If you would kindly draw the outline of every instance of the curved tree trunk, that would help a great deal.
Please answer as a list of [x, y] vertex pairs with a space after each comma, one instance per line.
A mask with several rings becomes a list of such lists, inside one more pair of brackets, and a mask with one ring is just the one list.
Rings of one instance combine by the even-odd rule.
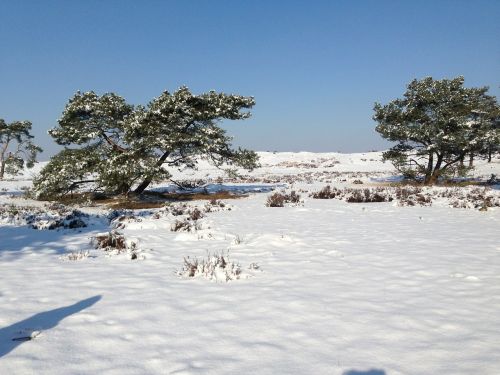
[[[134, 194], [142, 194], [147, 187], [151, 184], [152, 180], [152, 178], [147, 178], [134, 190]], [[170, 152], [165, 152], [156, 163], [157, 166], [161, 166], [169, 156]]]

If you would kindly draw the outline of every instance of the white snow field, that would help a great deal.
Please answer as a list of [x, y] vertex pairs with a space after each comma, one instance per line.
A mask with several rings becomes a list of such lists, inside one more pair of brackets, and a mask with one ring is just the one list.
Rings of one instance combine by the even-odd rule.
[[[312, 199], [308, 194], [325, 186], [373, 187], [383, 181], [397, 179], [390, 165], [380, 163], [380, 153], [353, 154], [261, 153], [263, 167], [249, 174], [246, 182], [224, 182], [211, 188], [251, 191], [246, 198], [224, 200], [225, 207], [213, 208], [197, 221], [198, 230], [175, 232], [170, 227], [184, 216], [173, 216], [171, 207], [181, 207], [180, 202], [164, 208], [128, 212], [129, 216], [111, 223], [129, 242], [136, 242], [137, 259], [131, 260], [131, 251], [116, 254], [92, 247], [90, 238], [110, 229], [107, 207], [82, 207], [88, 226], [74, 229], [33, 229], [23, 221], [0, 217], [0, 374], [340, 374], [344, 375], [453, 374], [500, 374], [500, 209], [451, 208], [444, 199], [427, 206], [400, 207], [397, 202], [351, 203], [335, 199]], [[222, 251], [241, 266], [241, 273], [228, 282], [219, 274], [216, 279], [179, 275], [186, 257], [201, 259]], [[30, 185], [29, 173], [13, 181], [0, 181], [0, 205], [37, 206], [51, 218], [47, 204], [21, 198], [21, 187]], [[303, 204], [265, 207], [270, 187], [286, 185], [300, 192]], [[483, 177], [500, 172], [500, 159], [489, 164], [480, 161], [476, 174]], [[217, 177], [221, 172], [202, 165], [201, 170], [175, 177], [190, 178]], [[186, 206], [203, 208], [207, 201], [189, 201]], [[361, 179], [365, 185], [352, 185], [353, 179]], [[489, 193], [500, 196], [498, 184]]]

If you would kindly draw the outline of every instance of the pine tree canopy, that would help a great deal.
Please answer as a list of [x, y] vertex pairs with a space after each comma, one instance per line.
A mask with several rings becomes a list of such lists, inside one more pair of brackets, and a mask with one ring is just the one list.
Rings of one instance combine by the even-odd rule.
[[[213, 91], [199, 95], [192, 94], [186, 86], [172, 93], [165, 91], [146, 106], [134, 106], [127, 104], [123, 98], [111, 92], [100, 96], [93, 92], [77, 93], [69, 101], [56, 127], [48, 132], [58, 144], [65, 145], [66, 149], [54, 157], [34, 182], [36, 192], [41, 196], [62, 195], [91, 182], [94, 189], [110, 193], [128, 193], [135, 187], [134, 193], [142, 193], [151, 182], [169, 178], [169, 167], [182, 167], [195, 168], [199, 158], [204, 158], [216, 165], [230, 164], [251, 170], [257, 166], [257, 155], [252, 151], [241, 149], [235, 150], [231, 148], [231, 139], [219, 125], [220, 121], [225, 119], [236, 120], [250, 117], [249, 111], [255, 103], [254, 98], [226, 94]], [[61, 168], [54, 167], [68, 163], [75, 164]]]
[[422, 178], [424, 183], [431, 184], [436, 182], [439, 177], [460, 172], [465, 155], [485, 155], [498, 146], [500, 139], [500, 130], [498, 126], [500, 115], [499, 105], [495, 97], [487, 95], [488, 87], [468, 88], [463, 86], [464, 78], [460, 76], [453, 79], [434, 80], [431, 76], [420, 80], [413, 80], [408, 86], [403, 98], [394, 100], [385, 105], [375, 103], [373, 119], [377, 122], [376, 131], [389, 141], [399, 142], [384, 154], [384, 159], [392, 161], [396, 168], [409, 177]]
[[43, 152], [41, 148], [32, 142], [33, 137], [31, 134], [32, 123], [28, 121], [15, 121], [9, 124], [0, 118], [0, 179], [4, 178], [5, 174], [17, 175], [24, 167], [32, 168], [36, 161], [36, 157], [39, 152]]

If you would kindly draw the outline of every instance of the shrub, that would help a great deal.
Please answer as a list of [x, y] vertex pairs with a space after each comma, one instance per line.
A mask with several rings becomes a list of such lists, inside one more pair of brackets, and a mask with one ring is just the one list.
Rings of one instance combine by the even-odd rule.
[[202, 211], [197, 208], [194, 208], [189, 214], [189, 219], [195, 221], [199, 220], [199, 219], [203, 218], [203, 215]]
[[267, 207], [284, 207], [285, 197], [284, 195], [278, 192], [276, 192], [268, 196], [266, 204]]
[[187, 218], [183, 220], [177, 220], [173, 223], [171, 227], [171, 231], [178, 232], [193, 232], [201, 229], [201, 224], [199, 224], [196, 220], [194, 221]]
[[116, 231], [112, 231], [107, 233], [96, 235], [92, 241], [96, 249], [102, 249], [106, 251], [117, 251], [118, 253], [126, 251], [127, 247], [125, 239], [123, 235]]
[[215, 281], [223, 281], [227, 282], [231, 280], [236, 280], [242, 278], [242, 273], [241, 266], [237, 263], [230, 261], [228, 254], [221, 253], [207, 254], [207, 258], [200, 259], [196, 258], [185, 257], [183, 266], [181, 270], [177, 272], [179, 276], [190, 278], [201, 277]]
[[451, 207], [460, 208], [472, 208], [485, 210], [490, 207], [500, 207], [500, 194], [495, 190], [488, 188], [470, 188], [466, 187], [458, 188], [424, 188], [411, 186], [362, 189], [364, 190], [351, 188], [337, 189], [327, 186], [317, 192], [310, 193], [310, 196], [315, 199], [333, 199], [344, 200], [350, 203], [390, 202], [396, 199], [399, 206], [428, 206], [432, 205], [433, 201], [443, 197], [442, 201], [447, 202]]
[[[137, 241], [127, 241], [124, 236], [120, 233], [114, 230], [110, 231], [110, 232], [97, 235], [92, 238], [92, 243], [96, 249], [101, 249], [110, 254], [114, 254], [129, 253], [131, 259], [133, 260], [138, 259], [138, 254], [142, 251], [138, 249]], [[141, 256], [141, 259], [144, 259], [144, 256]]]
[[294, 191], [291, 191], [289, 195], [286, 196], [286, 201], [291, 203], [298, 204], [302, 201], [300, 201], [301, 196]]
[[430, 195], [425, 195], [421, 187], [401, 187], [396, 189], [395, 194], [399, 205], [404, 206], [416, 206], [414, 205], [428, 206], [432, 204], [432, 200]]
[[324, 188], [317, 192], [313, 192], [310, 196], [315, 199], [332, 199], [339, 195], [340, 192], [341, 191], [335, 188], [331, 189], [330, 185], [328, 185], [324, 187]]
[[284, 193], [276, 192], [269, 196], [268, 197], [266, 204], [267, 207], [284, 207], [285, 202], [286, 203], [298, 204], [302, 201], [300, 201], [301, 196], [294, 191], [292, 191], [288, 194]]

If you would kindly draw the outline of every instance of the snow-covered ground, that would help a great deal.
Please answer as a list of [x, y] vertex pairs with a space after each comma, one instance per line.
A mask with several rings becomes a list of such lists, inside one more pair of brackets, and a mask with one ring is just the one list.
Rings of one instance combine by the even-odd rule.
[[[308, 194], [327, 185], [364, 188], [395, 179], [391, 166], [380, 162], [380, 153], [353, 154], [261, 153], [262, 168], [250, 173], [243, 182], [225, 181], [217, 187], [254, 191], [246, 198], [224, 201], [224, 208], [213, 204], [196, 223], [197, 230], [175, 232], [170, 229], [196, 207], [205, 212], [206, 201], [176, 203], [165, 208], [122, 213], [123, 219], [108, 220], [109, 210], [103, 207], [81, 207], [87, 227], [71, 229], [37, 230], [7, 217], [0, 221], [0, 374], [328, 374], [361, 375], [434, 374], [496, 374], [500, 373], [500, 208], [484, 210], [451, 208], [444, 199], [430, 206], [400, 207], [397, 202], [373, 203], [349, 203], [335, 199], [312, 199]], [[241, 267], [239, 278], [228, 282], [178, 276], [187, 257], [200, 259], [222, 252]], [[14, 181], [0, 181], [0, 204], [39, 207], [42, 222], [58, 209], [21, 198], [22, 186], [30, 186], [29, 172]], [[93, 248], [89, 239], [114, 227], [136, 248], [119, 254]], [[300, 192], [303, 203], [281, 207], [265, 207], [270, 187], [285, 185]], [[177, 179], [199, 178], [216, 179], [222, 172], [202, 164], [198, 172], [175, 174]], [[483, 177], [500, 173], [500, 159], [489, 164], [480, 163], [476, 174]], [[80, 260], [68, 260], [70, 254], [81, 254]], [[173, 215], [182, 207], [185, 215]], [[491, 189], [490, 193], [500, 195], [500, 190]], [[365, 184], [352, 184], [357, 178]], [[135, 251], [138, 259], [130, 260]]]

